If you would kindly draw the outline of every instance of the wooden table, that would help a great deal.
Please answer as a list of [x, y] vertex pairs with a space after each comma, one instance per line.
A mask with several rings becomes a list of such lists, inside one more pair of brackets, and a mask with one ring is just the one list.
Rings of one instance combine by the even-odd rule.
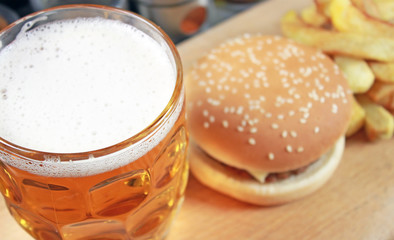
[[[186, 199], [169, 235], [168, 240], [238, 240], [251, 239], [255, 240], [280, 239], [320, 239], [394, 240], [394, 139], [373, 143], [367, 142], [362, 133], [347, 140], [347, 145], [341, 164], [331, 180], [321, 189], [314, 194], [296, 202], [276, 207], [260, 207], [247, 204], [231, 199], [204, 186], [191, 176], [186, 193]], [[221, 24], [178, 45], [185, 69], [189, 68], [193, 62], [205, 52], [224, 40], [246, 32], [252, 33], [257, 32], [268, 34], [280, 34], [279, 25], [279, 18], [289, 9], [299, 9], [312, 3], [312, 0], [270, 0], [259, 4], [251, 9]], [[14, 221], [9, 215], [2, 200], [0, 203], [0, 240], [27, 240], [31, 239]]]

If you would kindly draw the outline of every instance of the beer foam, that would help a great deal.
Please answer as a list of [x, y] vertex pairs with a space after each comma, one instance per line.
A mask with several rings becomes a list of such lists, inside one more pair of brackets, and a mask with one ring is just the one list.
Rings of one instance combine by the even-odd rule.
[[[0, 136], [13, 143], [23, 147], [40, 151], [58, 153], [70, 153], [85, 152], [104, 148], [121, 142], [140, 132], [155, 120], [165, 108], [171, 98], [176, 82], [176, 71], [173, 60], [168, 57], [163, 46], [144, 33], [134, 27], [117, 21], [98, 18], [78, 19], [61, 21], [43, 25], [20, 34], [17, 39], [0, 52], [0, 79], [1, 83], [0, 110]], [[115, 162], [112, 168], [118, 167], [140, 157], [160, 142], [179, 116], [182, 104], [178, 103], [173, 118], [163, 124], [164, 130], [147, 137], [150, 141], [144, 141], [120, 152], [116, 153], [114, 158], [106, 157], [104, 161], [93, 158], [85, 160], [66, 163], [57, 161], [51, 156], [45, 163], [48, 168], [42, 166], [42, 162], [38, 161], [28, 160], [29, 164], [25, 164], [5, 153], [3, 155], [11, 165], [39, 174], [55, 176], [96, 174]]]

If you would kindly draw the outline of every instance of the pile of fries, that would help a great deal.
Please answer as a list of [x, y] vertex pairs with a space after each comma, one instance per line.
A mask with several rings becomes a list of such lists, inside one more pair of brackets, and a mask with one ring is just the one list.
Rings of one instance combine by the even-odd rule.
[[314, 0], [313, 4], [300, 12], [290, 11], [282, 17], [281, 22], [282, 31], [284, 35], [300, 43], [315, 47], [323, 51], [333, 59], [342, 71], [354, 94], [352, 119], [346, 135], [351, 136], [363, 128], [368, 138], [372, 141], [380, 139], [392, 139], [394, 128], [394, 7], [394, 0]]

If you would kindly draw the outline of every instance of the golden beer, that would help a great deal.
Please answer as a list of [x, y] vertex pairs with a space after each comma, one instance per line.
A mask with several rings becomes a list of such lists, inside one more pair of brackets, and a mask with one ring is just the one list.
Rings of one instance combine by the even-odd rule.
[[[18, 40], [38, 26], [65, 19], [72, 20], [54, 32], [67, 32], [66, 29], [81, 28], [81, 21], [92, 18], [110, 19], [131, 25], [144, 33], [141, 44], [144, 45], [147, 38], [153, 39], [164, 54], [167, 63], [144, 62], [145, 58], [160, 58], [155, 47], [151, 57], [144, 49], [152, 46], [138, 46], [132, 57], [124, 48], [130, 41], [124, 41], [126, 45], [119, 49], [112, 47], [108, 50], [102, 49], [88, 56], [84, 51], [96, 42], [116, 44], [116, 40], [108, 42], [105, 37], [121, 38], [126, 30], [121, 29], [118, 33], [102, 34], [103, 39], [83, 45], [89, 37], [89, 31], [83, 29], [78, 54], [83, 54], [87, 59], [110, 55], [103, 66], [80, 62], [80, 57], [70, 61], [74, 55], [65, 55], [68, 62], [61, 66], [66, 69], [56, 81], [67, 81], [67, 84], [44, 83], [31, 93], [20, 88], [33, 83], [19, 83], [18, 87], [12, 87], [18, 75], [12, 74], [0, 76], [1, 84], [10, 79], [2, 90], [4, 105], [13, 105], [12, 94], [18, 91], [26, 92], [23, 98], [19, 97], [17, 102], [30, 101], [25, 104], [38, 105], [28, 97], [38, 98], [37, 103], [41, 103], [44, 95], [52, 100], [43, 104], [44, 111], [38, 107], [31, 112], [25, 111], [0, 120], [0, 167], [0, 189], [10, 212], [19, 224], [35, 239], [51, 240], [64, 239], [70, 240], [107, 239], [163, 239], [168, 231], [173, 218], [182, 202], [188, 175], [188, 166], [185, 160], [188, 138], [185, 124], [184, 95], [180, 60], [175, 47], [168, 38], [152, 24], [136, 15], [120, 10], [105, 7], [75, 5], [51, 9], [42, 13], [34, 14], [5, 30], [0, 36], [3, 43], [2, 49]], [[28, 36], [30, 43], [22, 48], [25, 54], [31, 42], [33, 55], [50, 49], [51, 45], [35, 45], [35, 36]], [[37, 65], [45, 63], [37, 60], [33, 63], [17, 69], [33, 69], [29, 76], [39, 76], [44, 70]], [[146, 64], [137, 68], [139, 72], [128, 79], [127, 62], [137, 57], [136, 64]], [[62, 58], [62, 44], [53, 45], [55, 60], [47, 58], [51, 69], [58, 65], [55, 58]], [[3, 71], [12, 67], [8, 57], [4, 60], [0, 50], [0, 65]], [[54, 95], [36, 94], [49, 86], [50, 91], [60, 88]], [[38, 121], [49, 112], [48, 119], [55, 115], [56, 121]], [[134, 129], [134, 117], [138, 123], [140, 115], [144, 115], [139, 128]], [[80, 79], [69, 80], [68, 72], [75, 72]], [[86, 28], [92, 28], [92, 34], [102, 31], [91, 26], [100, 26], [95, 22]], [[124, 52], [127, 60], [125, 65], [111, 63], [122, 60]], [[123, 92], [138, 96], [139, 102], [128, 95], [118, 98]], [[162, 94], [167, 85], [171, 85], [169, 94]], [[103, 75], [105, 84], [94, 82]], [[144, 84], [131, 83], [139, 77]], [[158, 105], [156, 112], [144, 113]], [[96, 89], [108, 91], [93, 95]], [[62, 93], [62, 88], [68, 88], [70, 84], [75, 86]], [[95, 70], [91, 80], [88, 75], [91, 71]], [[112, 72], [124, 71], [123, 76]], [[90, 116], [80, 119], [78, 114]], [[30, 119], [28, 123], [23, 122], [23, 118]], [[109, 24], [108, 29], [118, 28]], [[37, 37], [41, 42], [45, 35]], [[24, 125], [37, 123], [34, 127]], [[83, 129], [89, 133], [79, 134]], [[162, 81], [165, 86], [155, 84]], [[140, 42], [132, 40], [133, 45]], [[123, 85], [116, 86], [121, 80]], [[146, 103], [146, 107], [137, 108]], [[123, 108], [118, 110], [118, 104]]]

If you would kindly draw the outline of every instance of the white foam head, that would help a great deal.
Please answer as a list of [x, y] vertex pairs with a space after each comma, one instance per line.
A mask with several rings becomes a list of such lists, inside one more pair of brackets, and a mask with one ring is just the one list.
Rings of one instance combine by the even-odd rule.
[[[176, 84], [176, 71], [173, 61], [168, 56], [162, 46], [150, 37], [134, 27], [117, 21], [98, 18], [82, 19], [66, 20], [43, 25], [25, 33], [0, 52], [0, 79], [1, 83], [0, 110], [0, 136], [14, 144], [39, 151], [61, 153], [72, 153], [96, 150], [116, 144], [138, 133], [154, 121], [164, 109], [170, 100]], [[30, 164], [29, 171], [47, 175], [68, 175], [60, 173], [69, 167], [69, 171], [79, 172], [74, 168], [83, 162], [66, 164], [50, 160], [54, 164], [60, 164], [62, 170], [55, 173], [43, 173], [45, 171]], [[140, 152], [136, 155], [127, 153], [129, 161], [134, 160], [142, 151], [136, 151], [137, 144], [131, 152]], [[95, 171], [90, 158], [89, 169], [95, 173], [99, 172], [105, 167], [100, 165]], [[154, 147], [143, 144], [144, 153]], [[157, 144], [166, 133], [158, 134]], [[21, 168], [20, 164], [11, 159], [9, 161]], [[174, 124], [174, 119], [167, 123]]]

